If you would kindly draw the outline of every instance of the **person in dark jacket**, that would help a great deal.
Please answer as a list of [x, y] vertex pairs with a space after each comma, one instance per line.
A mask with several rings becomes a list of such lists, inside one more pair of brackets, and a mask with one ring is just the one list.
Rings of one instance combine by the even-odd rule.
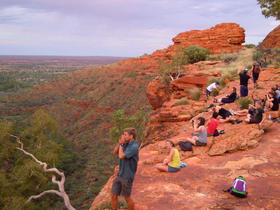
[[249, 107], [248, 112], [247, 119], [245, 119], [245, 123], [246, 122], [250, 124], [261, 124], [264, 120], [265, 118], [263, 117], [264, 113], [264, 111], [262, 107], [262, 103], [259, 101], [257, 101], [255, 106], [251, 105]]
[[240, 97], [244, 97], [248, 96], [248, 82], [251, 77], [248, 74], [248, 70], [247, 68], [245, 69], [239, 73], [240, 83]]
[[252, 69], [252, 75], [254, 86], [255, 89], [257, 86], [257, 80], [258, 80], [261, 69], [261, 67], [259, 63], [257, 62], [253, 64]]
[[222, 103], [224, 104], [228, 103], [232, 103], [236, 100], [237, 96], [237, 91], [235, 87], [232, 88], [232, 92], [231, 94], [226, 96], [226, 97], [218, 99], [214, 99], [214, 102]]
[[278, 111], [279, 109], [279, 103], [275, 92], [269, 92], [268, 96], [267, 94], [266, 97], [266, 106], [268, 109], [269, 110], [274, 111]]

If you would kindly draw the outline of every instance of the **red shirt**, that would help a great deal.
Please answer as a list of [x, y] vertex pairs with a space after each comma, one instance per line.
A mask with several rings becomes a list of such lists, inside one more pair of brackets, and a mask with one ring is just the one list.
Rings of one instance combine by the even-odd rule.
[[213, 135], [218, 126], [219, 122], [217, 119], [213, 118], [211, 118], [207, 126], [207, 132], [209, 135]]

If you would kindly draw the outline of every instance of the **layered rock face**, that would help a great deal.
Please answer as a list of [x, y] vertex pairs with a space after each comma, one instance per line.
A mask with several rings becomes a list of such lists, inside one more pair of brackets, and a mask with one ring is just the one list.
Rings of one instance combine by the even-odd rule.
[[280, 24], [279, 26], [274, 29], [274, 30], [269, 33], [260, 45], [260, 47], [265, 49], [274, 48], [280, 48]]
[[197, 45], [209, 49], [210, 52], [215, 54], [222, 53], [228, 53], [237, 52], [242, 49], [242, 45], [245, 41], [245, 30], [236, 23], [223, 23], [215, 26], [209, 29], [203, 30], [193, 30], [188, 32], [184, 32], [179, 34], [171, 40], [175, 43], [166, 49], [155, 51], [152, 55], [153, 57], [162, 58], [166, 58], [170, 59], [176, 52], [178, 48], [182, 48], [188, 47], [192, 45]]

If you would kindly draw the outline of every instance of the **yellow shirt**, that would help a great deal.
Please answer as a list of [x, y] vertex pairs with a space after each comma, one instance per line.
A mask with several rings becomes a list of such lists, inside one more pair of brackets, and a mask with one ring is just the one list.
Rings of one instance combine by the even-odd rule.
[[180, 159], [180, 155], [178, 150], [174, 148], [174, 153], [171, 161], [168, 165], [175, 168], [179, 168], [180, 166], [180, 161], [181, 163]]

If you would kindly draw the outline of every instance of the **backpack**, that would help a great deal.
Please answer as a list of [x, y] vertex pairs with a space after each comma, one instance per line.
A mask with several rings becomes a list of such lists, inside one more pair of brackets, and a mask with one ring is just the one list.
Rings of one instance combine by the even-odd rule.
[[233, 195], [237, 197], [243, 198], [247, 197], [247, 189], [246, 189], [247, 187], [245, 178], [242, 176], [237, 177], [234, 181], [232, 186], [229, 190], [229, 192]]
[[192, 144], [190, 142], [186, 141], [180, 141], [178, 144], [181, 150], [184, 151], [192, 151], [193, 149], [192, 148]]
[[260, 68], [259, 64], [254, 64], [253, 67], [253, 73], [259, 74], [260, 72]]

